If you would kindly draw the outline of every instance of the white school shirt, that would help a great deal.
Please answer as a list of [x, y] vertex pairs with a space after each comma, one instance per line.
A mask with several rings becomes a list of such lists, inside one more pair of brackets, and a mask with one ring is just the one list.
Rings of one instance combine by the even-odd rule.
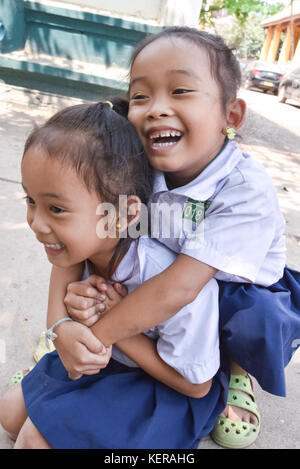
[[[194, 301], [187, 305], [169, 319], [143, 333], [157, 342], [157, 351], [161, 358], [169, 365], [176, 370], [187, 380], [192, 383], [203, 383], [212, 378], [218, 370], [220, 363], [218, 326], [219, 319], [218, 296], [218, 284], [213, 278], [205, 286]], [[162, 244], [155, 240], [148, 237], [142, 237], [136, 242], [132, 242], [129, 249], [118, 266], [113, 276], [114, 281], [122, 282], [127, 288], [129, 294], [147, 280], [160, 273], [173, 263], [177, 256]], [[135, 363], [113, 345], [112, 352], [112, 358], [130, 367], [138, 367]], [[89, 276], [87, 264], [82, 278]]]
[[[228, 141], [218, 156], [193, 180], [184, 186], [169, 190], [162, 172], [156, 172], [153, 194], [149, 203], [151, 218], [151, 235], [177, 253], [184, 253], [219, 270], [214, 278], [227, 281], [248, 282], [268, 286], [279, 280], [282, 276], [286, 261], [285, 224], [271, 179], [262, 165], [247, 153], [243, 153], [233, 141]], [[175, 208], [172, 219], [172, 206]]]

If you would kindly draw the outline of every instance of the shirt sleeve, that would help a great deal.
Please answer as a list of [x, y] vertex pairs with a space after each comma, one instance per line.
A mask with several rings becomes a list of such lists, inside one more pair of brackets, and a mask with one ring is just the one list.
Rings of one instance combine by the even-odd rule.
[[197, 384], [204, 383], [213, 377], [216, 373], [220, 365], [219, 340], [218, 327], [219, 320], [218, 297], [218, 286], [216, 281], [212, 279], [205, 286], [194, 301], [182, 309], [175, 315], [158, 326], [159, 337], [157, 343], [157, 349], [158, 353], [163, 360], [176, 370], [187, 380], [192, 383]]
[[274, 197], [273, 191], [266, 187], [258, 188], [258, 184], [244, 183], [231, 187], [225, 188], [219, 192], [205, 213], [205, 217], [199, 225], [192, 231], [187, 229], [181, 252], [232, 276], [239, 276], [250, 282], [254, 282], [275, 236], [276, 224]]

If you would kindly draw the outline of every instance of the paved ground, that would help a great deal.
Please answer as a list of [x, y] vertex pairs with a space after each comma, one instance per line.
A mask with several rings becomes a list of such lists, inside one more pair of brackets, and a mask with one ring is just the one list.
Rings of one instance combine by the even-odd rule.
[[[0, 260], [2, 267], [0, 274], [0, 283], [2, 294], [0, 298], [0, 395], [5, 391], [8, 382], [14, 372], [33, 364], [32, 348], [36, 347], [40, 333], [44, 328], [47, 303], [47, 293], [50, 268], [42, 247], [36, 242], [34, 236], [27, 226], [25, 218], [26, 209], [20, 182], [20, 162], [24, 141], [35, 122], [41, 120], [40, 114], [48, 110], [44, 107], [28, 108], [5, 103], [4, 91], [2, 90], [0, 109], [0, 221], [1, 239]], [[300, 109], [286, 104], [279, 104], [273, 96], [251, 91], [243, 91], [243, 96], [247, 99], [250, 109], [247, 123], [242, 131], [243, 138], [241, 145], [263, 162], [274, 181], [283, 213], [287, 222], [288, 265], [300, 270], [300, 213], [299, 209], [300, 183]], [[288, 398], [275, 397], [263, 392], [258, 386], [256, 393], [259, 403], [262, 419], [261, 435], [252, 448], [274, 448], [283, 449], [300, 448], [300, 414], [299, 410], [300, 392], [300, 350], [295, 356], [286, 370]], [[0, 428], [0, 449], [12, 448], [12, 442]], [[218, 448], [208, 437], [200, 444], [200, 448]], [[13, 95], [10, 89], [6, 89], [7, 94]]]

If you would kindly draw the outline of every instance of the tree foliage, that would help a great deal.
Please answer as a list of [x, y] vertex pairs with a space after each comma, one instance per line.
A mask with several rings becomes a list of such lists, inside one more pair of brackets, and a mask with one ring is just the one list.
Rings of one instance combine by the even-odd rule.
[[253, 12], [261, 14], [263, 16], [269, 16], [274, 14], [280, 10], [284, 5], [279, 2], [276, 4], [271, 4], [267, 1], [255, 0], [216, 0], [212, 2], [211, 0], [203, 0], [202, 7], [199, 19], [200, 24], [204, 26], [213, 24], [217, 12], [226, 9], [229, 15], [233, 15], [241, 26], [243, 26], [247, 20], [249, 14]]
[[253, 58], [258, 59], [264, 42], [264, 31], [261, 27], [261, 17], [252, 11], [242, 26], [236, 18], [233, 18], [231, 29], [224, 30], [223, 35], [226, 42], [229, 46], [237, 51], [237, 56], [242, 59], [246, 59]]

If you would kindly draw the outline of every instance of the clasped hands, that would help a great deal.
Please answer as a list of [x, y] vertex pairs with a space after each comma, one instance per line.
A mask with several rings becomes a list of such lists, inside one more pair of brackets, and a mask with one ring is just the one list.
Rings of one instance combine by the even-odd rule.
[[73, 320], [65, 322], [58, 326], [58, 336], [55, 342], [56, 349], [64, 366], [71, 380], [79, 379], [83, 375], [91, 375], [99, 373], [101, 369], [106, 367], [111, 357], [112, 350], [111, 346], [106, 348], [90, 329], [100, 319], [102, 314], [107, 314], [112, 307], [118, 304], [127, 293], [127, 289], [117, 282], [113, 285], [107, 284], [104, 279], [95, 275], [91, 275], [86, 280], [69, 284], [66, 296], [64, 300], [68, 313]]

